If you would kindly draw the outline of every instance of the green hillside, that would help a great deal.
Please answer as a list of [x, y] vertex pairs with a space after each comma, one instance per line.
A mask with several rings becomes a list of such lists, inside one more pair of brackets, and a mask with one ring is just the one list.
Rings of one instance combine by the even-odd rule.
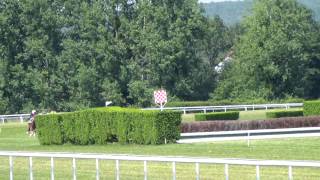
[[[230, 2], [226, 1], [226, 2], [207, 3], [203, 3], [202, 5], [208, 17], [217, 15], [221, 17], [227, 25], [231, 25], [240, 22], [243, 17], [250, 14], [251, 10], [251, 8], [253, 5], [253, 1], [251, 0], [248, 0], [244, 1], [236, 1]], [[315, 19], [318, 21], [320, 20], [320, 1], [318, 0], [297, 0], [301, 3], [305, 5], [309, 8], [313, 10]]]

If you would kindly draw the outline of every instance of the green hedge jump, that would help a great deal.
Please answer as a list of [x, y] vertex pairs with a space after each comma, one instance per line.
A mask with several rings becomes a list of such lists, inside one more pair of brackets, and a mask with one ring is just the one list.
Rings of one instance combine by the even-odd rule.
[[276, 111], [266, 112], [266, 117], [269, 118], [274, 118], [289, 117], [296, 117], [303, 116], [303, 110], [280, 110]]
[[234, 112], [230, 111], [232, 112], [218, 112], [202, 114], [196, 114], [195, 116], [195, 120], [198, 121], [202, 121], [219, 120], [235, 120], [239, 119], [239, 112]]
[[115, 142], [119, 142], [123, 144], [131, 143], [140, 144], [162, 144], [166, 142], [175, 142], [180, 136], [181, 112], [165, 111], [144, 111], [135, 109], [113, 108], [101, 108], [91, 109], [70, 113], [66, 113], [47, 115], [40, 115], [36, 117], [38, 136], [40, 143], [44, 145], [57, 144], [63, 144], [68, 143], [81, 145], [94, 144], [105, 144]]
[[318, 101], [305, 101], [304, 104], [304, 116], [309, 116], [320, 115], [320, 100], [316, 100]]

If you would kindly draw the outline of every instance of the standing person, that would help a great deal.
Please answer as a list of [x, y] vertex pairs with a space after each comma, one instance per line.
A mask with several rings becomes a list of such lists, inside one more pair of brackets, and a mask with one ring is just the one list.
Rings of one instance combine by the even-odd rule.
[[30, 115], [28, 123], [28, 127], [27, 134], [31, 135], [29, 136], [35, 135], [34, 132], [35, 128], [35, 124], [34, 119], [36, 114], [36, 110], [32, 110], [31, 114]]

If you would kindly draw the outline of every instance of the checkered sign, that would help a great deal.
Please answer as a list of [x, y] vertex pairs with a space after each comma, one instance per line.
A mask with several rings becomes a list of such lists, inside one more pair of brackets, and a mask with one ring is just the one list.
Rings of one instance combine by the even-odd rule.
[[161, 89], [162, 90], [158, 90], [154, 91], [154, 99], [156, 104], [162, 104], [167, 103], [167, 94], [165, 90]]

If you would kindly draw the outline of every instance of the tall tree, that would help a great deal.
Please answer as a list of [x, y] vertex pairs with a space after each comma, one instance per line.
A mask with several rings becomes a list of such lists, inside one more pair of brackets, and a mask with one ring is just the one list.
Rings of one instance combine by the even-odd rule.
[[[241, 97], [246, 94], [250, 94], [251, 98], [258, 97], [271, 99], [278, 98], [283, 98], [287, 96], [294, 96], [303, 97], [304, 93], [305, 83], [304, 76], [307, 69], [311, 54], [310, 51], [313, 48], [309, 45], [314, 36], [315, 31], [315, 22], [312, 16], [312, 12], [295, 0], [258, 0], [254, 6], [252, 16], [247, 17], [244, 23], [246, 31], [240, 40], [236, 47], [236, 54], [233, 66], [229, 71], [227, 76], [222, 82], [217, 92], [229, 92], [222, 96], [222, 98], [233, 97]], [[233, 88], [228, 84], [234, 83]]]

